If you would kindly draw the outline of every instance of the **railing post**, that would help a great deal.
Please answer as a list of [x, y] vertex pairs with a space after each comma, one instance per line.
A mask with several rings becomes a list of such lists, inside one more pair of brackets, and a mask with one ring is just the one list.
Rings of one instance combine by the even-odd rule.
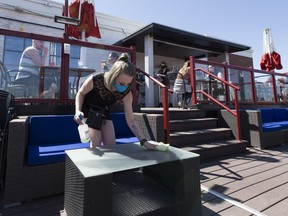
[[250, 67], [250, 77], [251, 83], [252, 97], [253, 103], [257, 102], [256, 101], [256, 95], [255, 82], [254, 71], [253, 67]]
[[237, 133], [237, 139], [240, 140], [241, 140], [241, 130], [240, 126], [241, 128], [240, 121], [239, 110], [238, 95], [238, 90], [236, 89], [234, 89], [235, 106], [236, 115], [236, 119]]
[[191, 95], [192, 99], [191, 97], [192, 105], [193, 105], [197, 104], [196, 89], [196, 88], [195, 71], [194, 73], [195, 69], [195, 60], [193, 56], [190, 56], [190, 75], [191, 83], [192, 93]]
[[[226, 104], [230, 104], [230, 87], [226, 84], [225, 83], [225, 88], [226, 96], [225, 94], [226, 100]], [[225, 62], [224, 67], [224, 80], [228, 82], [229, 82], [228, 71], [227, 66], [227, 62]]]
[[273, 90], [274, 100], [277, 104], [278, 100], [277, 95], [276, 83], [275, 74], [273, 70], [272, 74], [273, 72], [272, 77], [272, 84]]
[[170, 143], [170, 133], [169, 116], [168, 99], [168, 88], [166, 87], [161, 87], [162, 100], [163, 104], [163, 113], [164, 127], [165, 139], [165, 143]]
[[[68, 91], [69, 69], [70, 53], [66, 53], [64, 47], [66, 42], [67, 43], [68, 43], [70, 47], [69, 41], [69, 37], [67, 32], [68, 28], [68, 26], [66, 23], [64, 26], [64, 34], [63, 32], [64, 43], [62, 44], [61, 55], [61, 64], [60, 83], [60, 88], [61, 86], [60, 93], [60, 99], [65, 101], [64, 104], [66, 105], [68, 102]], [[65, 0], [65, 4], [63, 8], [63, 12], [64, 16], [68, 17], [68, 0]]]

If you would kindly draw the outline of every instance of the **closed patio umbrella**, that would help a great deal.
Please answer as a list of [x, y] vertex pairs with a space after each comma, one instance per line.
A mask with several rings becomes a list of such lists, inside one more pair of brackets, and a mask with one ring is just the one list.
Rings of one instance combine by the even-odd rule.
[[263, 34], [263, 54], [261, 58], [260, 66], [262, 70], [271, 71], [275, 69], [281, 69], [283, 68], [281, 64], [281, 58], [280, 54], [276, 52], [275, 47], [273, 42], [272, 33], [270, 28], [265, 28]]
[[[81, 20], [80, 25], [81, 26], [78, 26], [68, 25], [67, 31], [68, 35], [78, 39], [85, 39], [91, 36], [98, 38], [101, 38], [101, 36], [97, 20], [94, 9], [94, 6], [92, 2], [85, 0], [73, 0], [69, 6], [68, 11], [69, 9], [69, 16], [72, 18], [77, 18]], [[86, 38], [80, 38], [83, 37], [83, 32], [85, 33], [84, 36]]]

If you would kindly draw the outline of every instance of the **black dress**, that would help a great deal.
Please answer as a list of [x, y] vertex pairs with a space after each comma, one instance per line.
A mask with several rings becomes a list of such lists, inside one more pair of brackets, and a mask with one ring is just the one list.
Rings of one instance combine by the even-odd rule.
[[131, 90], [131, 87], [129, 86], [126, 91], [122, 93], [115, 91], [112, 92], [105, 87], [104, 82], [104, 73], [99, 73], [94, 75], [93, 76], [93, 88], [85, 97], [82, 108], [82, 112], [84, 113], [84, 117], [88, 117], [89, 111], [92, 110], [95, 112], [98, 112], [104, 115], [105, 115], [105, 119], [107, 119], [111, 120], [110, 113], [110, 106], [114, 104], [118, 101], [123, 99]]

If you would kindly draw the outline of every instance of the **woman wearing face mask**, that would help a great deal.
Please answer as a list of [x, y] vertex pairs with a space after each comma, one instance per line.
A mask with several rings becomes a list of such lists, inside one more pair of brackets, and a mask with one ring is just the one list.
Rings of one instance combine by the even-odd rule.
[[129, 57], [127, 53], [123, 53], [116, 61], [108, 72], [93, 75], [87, 78], [77, 93], [75, 100], [75, 114], [74, 119], [78, 124], [82, 124], [81, 117], [87, 118], [86, 122], [89, 128], [90, 139], [93, 147], [99, 147], [103, 141], [103, 145], [109, 145], [116, 144], [114, 126], [110, 114], [110, 106], [116, 103], [117, 101], [122, 100], [124, 107], [126, 122], [131, 130], [139, 140], [141, 145], [142, 145], [149, 149], [156, 150], [167, 150], [168, 145], [147, 141], [139, 127], [138, 123], [134, 119], [132, 104], [133, 98], [131, 89], [136, 77], [136, 70], [134, 65], [129, 61]]

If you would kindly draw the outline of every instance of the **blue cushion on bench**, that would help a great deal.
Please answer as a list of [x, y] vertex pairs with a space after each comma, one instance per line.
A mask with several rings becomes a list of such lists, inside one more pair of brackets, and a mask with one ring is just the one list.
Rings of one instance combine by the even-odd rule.
[[[90, 148], [90, 143], [81, 144], [77, 126], [78, 128], [78, 124], [73, 120], [73, 115], [49, 115], [45, 116], [31, 116], [29, 119], [28, 155], [28, 165], [37, 165], [54, 163], [65, 162], [65, 151], [67, 150], [81, 148]], [[126, 123], [125, 116], [124, 112], [120, 113], [111, 113], [113, 124], [114, 122], [116, 137], [116, 143], [119, 144], [130, 143], [134, 143], [139, 141], [134, 135]]]
[[280, 122], [275, 122], [275, 124], [279, 124], [281, 127], [281, 129], [288, 129], [288, 121], [278, 121]]
[[73, 115], [45, 115], [40, 116], [31, 116], [29, 119], [29, 128], [28, 147], [27, 151], [28, 157], [28, 165], [37, 165], [54, 163], [63, 162], [65, 161], [65, 150], [80, 148], [86, 148], [90, 147], [90, 143], [81, 144], [77, 126], [78, 128], [78, 124], [73, 120]]
[[282, 128], [280, 124], [270, 123], [263, 123], [262, 126], [262, 131], [265, 132], [280, 131]]
[[124, 137], [122, 138], [116, 138], [116, 144], [125, 144], [139, 142], [138, 138], [136, 137]]
[[29, 139], [28, 141], [29, 145], [51, 145], [54, 143], [75, 143], [79, 142], [80, 144], [80, 139], [78, 131], [78, 124], [73, 120], [73, 115], [49, 115], [45, 116], [31, 116], [29, 120]]
[[275, 108], [273, 109], [274, 115], [274, 121], [288, 121], [288, 110], [285, 108]]
[[135, 136], [128, 126], [125, 117], [125, 113], [123, 112], [119, 112], [115, 113], [111, 113], [111, 117], [114, 125], [115, 130], [115, 134], [116, 138], [119, 137], [133, 137]]
[[273, 122], [274, 120], [274, 112], [272, 108], [262, 108], [257, 110], [261, 111], [262, 121], [262, 123]]
[[28, 146], [28, 165], [40, 165], [47, 164], [64, 162], [65, 160], [65, 151], [68, 150], [85, 148], [89, 148], [91, 143], [87, 142], [89, 143], [79, 143], [55, 144], [55, 143], [48, 145], [41, 146], [33, 145]]

